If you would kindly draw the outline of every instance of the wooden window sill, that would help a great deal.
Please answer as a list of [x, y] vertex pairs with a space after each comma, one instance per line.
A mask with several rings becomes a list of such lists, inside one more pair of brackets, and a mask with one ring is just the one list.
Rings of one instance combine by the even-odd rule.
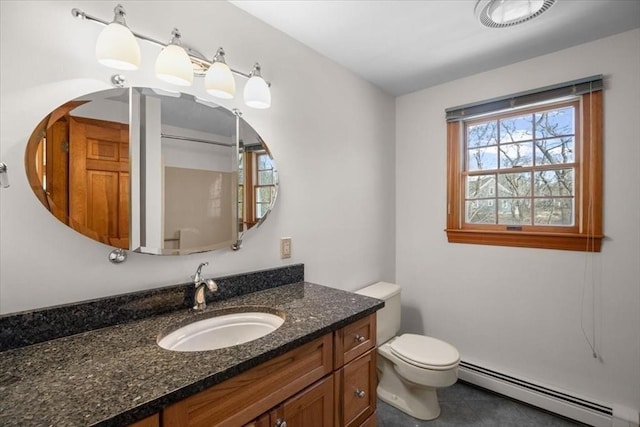
[[495, 231], [456, 229], [446, 229], [449, 243], [460, 243], [490, 245], [505, 246], [538, 248], [564, 250], [592, 252], [600, 252], [601, 248], [601, 241], [605, 237], [601, 235], [593, 236], [588, 236], [584, 234], [572, 233], [558, 233], [542, 232], [520, 231]]

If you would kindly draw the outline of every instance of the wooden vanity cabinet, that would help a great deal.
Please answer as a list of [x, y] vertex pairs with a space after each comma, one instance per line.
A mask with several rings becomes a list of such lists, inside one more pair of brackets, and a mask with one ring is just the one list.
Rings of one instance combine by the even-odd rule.
[[162, 427], [332, 427], [375, 427], [376, 395], [376, 353], [375, 348], [376, 318], [373, 314], [336, 331], [328, 334], [165, 408], [160, 416]]
[[261, 414], [269, 411], [306, 387], [332, 372], [332, 335], [328, 334], [284, 354], [165, 408], [162, 413], [162, 427], [202, 427], [223, 426], [236, 427], [249, 423]]
[[376, 374], [376, 315], [372, 314], [335, 332], [334, 337], [334, 376], [336, 408], [334, 421], [336, 427], [375, 426], [376, 398], [377, 379]]

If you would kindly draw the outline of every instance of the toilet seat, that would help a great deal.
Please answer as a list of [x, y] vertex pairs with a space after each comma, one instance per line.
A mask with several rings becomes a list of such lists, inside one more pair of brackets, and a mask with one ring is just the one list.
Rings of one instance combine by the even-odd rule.
[[413, 334], [403, 334], [389, 343], [389, 347], [392, 354], [405, 362], [417, 367], [425, 369], [438, 370], [447, 370], [457, 366], [460, 358], [459, 354], [455, 347], [443, 341], [430, 337]]

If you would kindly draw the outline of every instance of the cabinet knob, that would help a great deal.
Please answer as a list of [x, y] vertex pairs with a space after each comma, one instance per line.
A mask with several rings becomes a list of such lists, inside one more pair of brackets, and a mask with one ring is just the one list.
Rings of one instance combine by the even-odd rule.
[[360, 388], [356, 388], [355, 393], [355, 395], [359, 398], [364, 398], [366, 396], [366, 392], [363, 390], [358, 389]]
[[275, 423], [275, 427], [287, 427], [287, 422], [285, 420], [278, 418]]
[[364, 342], [366, 339], [367, 338], [361, 335], [357, 334], [355, 336], [355, 341], [359, 342], [360, 343]]

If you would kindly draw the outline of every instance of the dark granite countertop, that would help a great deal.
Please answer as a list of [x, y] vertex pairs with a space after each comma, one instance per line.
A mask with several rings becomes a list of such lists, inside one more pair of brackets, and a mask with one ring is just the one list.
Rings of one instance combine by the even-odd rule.
[[[211, 303], [204, 311], [183, 310], [52, 340], [0, 353], [0, 426], [81, 426], [90, 425], [111, 426], [126, 425], [158, 412], [164, 407], [240, 373], [298, 346], [374, 312], [384, 306], [381, 301], [344, 291], [304, 282], [299, 282]], [[269, 335], [238, 346], [202, 352], [175, 352], [162, 349], [155, 343], [160, 332], [193, 319], [209, 316], [212, 311], [224, 310], [232, 307], [264, 307], [285, 313], [285, 321], [281, 327]]]

